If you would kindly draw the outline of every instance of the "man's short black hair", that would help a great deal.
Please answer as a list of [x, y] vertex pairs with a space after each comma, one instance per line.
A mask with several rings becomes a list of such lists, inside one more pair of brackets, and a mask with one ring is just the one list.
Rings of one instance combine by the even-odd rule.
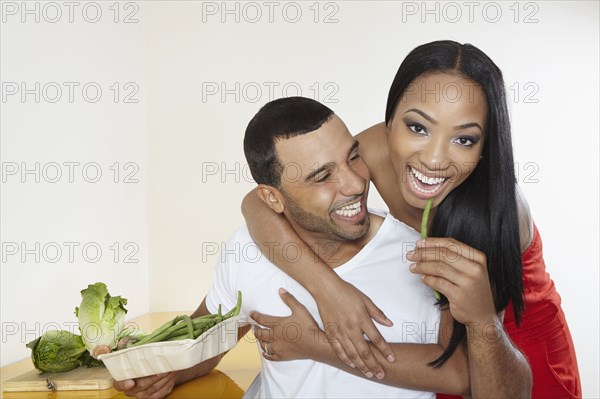
[[275, 151], [275, 145], [278, 140], [292, 138], [318, 129], [334, 115], [333, 111], [317, 101], [303, 97], [288, 97], [272, 101], [264, 105], [252, 119], [246, 128], [244, 140], [244, 152], [252, 175], [256, 183], [279, 187], [281, 179], [281, 173], [284, 167], [278, 161]]

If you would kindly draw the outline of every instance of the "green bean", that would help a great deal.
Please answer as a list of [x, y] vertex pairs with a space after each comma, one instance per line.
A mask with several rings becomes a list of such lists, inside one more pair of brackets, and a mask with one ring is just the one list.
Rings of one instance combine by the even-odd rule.
[[[191, 331], [193, 337], [193, 332], [194, 328], [190, 317], [180, 315], [175, 318], [158, 329], [148, 336], [144, 337], [131, 345], [129, 346], [137, 346], [153, 342], [159, 342], [164, 340], [171, 336], [176, 335], [180, 335], [181, 331], [185, 331], [187, 329], [189, 336]], [[189, 326], [187, 321], [189, 320]]]
[[[421, 224], [421, 238], [425, 240], [428, 236], [428, 222], [430, 211], [432, 207], [433, 202], [433, 198], [430, 198], [426, 204], [423, 214]], [[438, 302], [441, 298], [441, 297], [440, 293], [435, 290], [433, 290], [434, 295]]]
[[430, 212], [433, 202], [433, 198], [430, 198], [426, 204], [425, 209], [424, 208], [421, 224], [421, 238], [425, 240], [428, 236], [428, 221]]
[[242, 298], [242, 294], [238, 290], [238, 294], [236, 306], [224, 315], [222, 313], [222, 307], [220, 304], [216, 313], [197, 317], [193, 319], [189, 316], [185, 315], [180, 315], [165, 323], [160, 327], [147, 335], [143, 336], [126, 347], [132, 347], [154, 342], [169, 341], [184, 339], [195, 339], [208, 330], [219, 323], [232, 317], [239, 315], [241, 310]]
[[192, 320], [189, 316], [185, 315], [183, 321], [186, 325], [188, 334], [188, 338], [193, 339], [194, 339], [194, 327], [192, 321]]
[[[189, 318], [189, 316], [178, 316], [183, 322], [178, 322], [176, 325], [165, 331], [165, 338], [159, 340], [170, 340], [174, 337], [190, 338], [193, 339], [197, 338], [200, 334], [195, 333], [199, 327], [201, 328], [206, 325], [214, 325], [221, 321], [222, 321], [222, 317], [218, 316], [218, 313], [213, 315], [209, 315], [201, 316], [193, 319], [189, 319], [191, 323], [192, 331], [191, 336], [189, 333], [189, 327], [185, 318]], [[209, 328], [205, 328], [206, 331]]]
[[[207, 323], [203, 325], [198, 328], [194, 329], [193, 334], [193, 339], [199, 338], [198, 337], [218, 323], [214, 322], [210, 323]], [[189, 338], [188, 333], [183, 333], [185, 334], [175, 335], [170, 336], [164, 341], [170, 341], [184, 339]]]
[[218, 321], [222, 318], [217, 315], [209, 315], [205, 316], [202, 316], [191, 320], [194, 326], [202, 324], [208, 321]]
[[[157, 334], [153, 333], [152, 336], [143, 338], [140, 340], [136, 342], [131, 345], [132, 347], [142, 345], [147, 343], [158, 342], [162, 341], [166, 338], [174, 331], [173, 328], [169, 329], [166, 329], [158, 332]], [[179, 327], [175, 325], [172, 327]]]
[[161, 326], [153, 331], [152, 333], [143, 336], [136, 342], [138, 342], [143, 339], [151, 339], [162, 332], [163, 331], [174, 325], [177, 319], [173, 319], [166, 322]]
[[155, 338], [174, 325], [177, 319], [172, 319], [165, 323], [160, 327], [156, 329], [151, 333], [143, 336], [140, 338], [133, 338], [137, 340], [126, 347], [136, 346], [145, 343], [151, 342], [155, 342]]

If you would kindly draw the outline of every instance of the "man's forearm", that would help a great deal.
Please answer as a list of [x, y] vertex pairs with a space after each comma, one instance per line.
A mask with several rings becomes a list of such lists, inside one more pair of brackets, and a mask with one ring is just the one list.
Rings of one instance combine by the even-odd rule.
[[[218, 365], [220, 361], [228, 352], [223, 353], [187, 369], [176, 371], [175, 385], [179, 385], [196, 378], [206, 375]], [[190, 317], [195, 318], [211, 314], [206, 305], [206, 296], [199, 306]], [[250, 325], [246, 325], [238, 328], [238, 343], [247, 333], [251, 327]]]
[[474, 327], [470, 325], [467, 329], [467, 343], [470, 368], [471, 388], [473, 398], [529, 398], [531, 394], [532, 380], [531, 371], [526, 358], [513, 344], [503, 328], [502, 323], [497, 317], [486, 325]]
[[187, 369], [176, 371], [175, 385], [179, 385], [191, 380], [205, 375], [209, 373], [217, 366], [221, 359], [223, 355], [219, 355], [215, 357], [207, 360]]

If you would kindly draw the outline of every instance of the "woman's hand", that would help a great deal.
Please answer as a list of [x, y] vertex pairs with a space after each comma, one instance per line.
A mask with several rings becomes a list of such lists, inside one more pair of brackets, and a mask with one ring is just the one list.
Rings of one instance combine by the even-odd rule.
[[428, 238], [424, 240], [419, 240], [415, 249], [407, 254], [407, 260], [414, 262], [410, 267], [411, 272], [422, 275], [422, 280], [426, 285], [443, 294], [448, 298], [451, 313], [456, 320], [468, 326], [483, 326], [495, 321], [496, 315], [487, 269], [487, 260], [485, 254], [467, 245], [450, 238]]
[[316, 300], [319, 312], [325, 328], [325, 333], [337, 356], [347, 365], [353, 368], [358, 367], [368, 379], [376, 376], [379, 380], [385, 376], [383, 368], [374, 355], [364, 336], [368, 338], [389, 362], [394, 362], [395, 358], [391, 348], [374, 324], [373, 320], [383, 325], [390, 327], [394, 324], [385, 315], [369, 298], [354, 286], [340, 279], [333, 281], [334, 286], [319, 290], [319, 295], [314, 295]]
[[256, 312], [251, 313], [250, 317], [265, 328], [254, 327], [254, 334], [259, 342], [266, 359], [275, 361], [305, 359], [312, 359], [317, 360], [319, 346], [326, 342], [326, 338], [314, 319], [303, 305], [291, 294], [281, 287], [279, 293], [284, 303], [293, 311], [289, 317], [275, 317]]
[[[280, 297], [292, 311], [292, 315], [288, 317], [275, 317], [263, 315], [256, 312], [252, 314], [252, 318], [269, 329], [255, 329], [255, 335], [261, 343], [265, 357], [270, 360], [288, 360], [309, 358], [315, 360], [319, 360], [319, 355], [325, 352], [321, 349], [323, 344], [331, 345], [339, 358], [350, 367], [359, 369], [368, 378], [375, 376], [381, 380], [385, 375], [383, 369], [373, 354], [362, 334], [367, 330], [375, 340], [379, 337], [379, 345], [387, 349], [392, 357], [388, 361], [393, 360], [392, 351], [372, 322], [368, 309], [373, 313], [377, 313], [380, 320], [388, 320], [385, 316], [364, 294], [348, 283], [345, 283], [347, 291], [333, 290], [333, 298], [328, 298], [320, 301], [325, 304], [334, 299], [338, 301], [343, 300], [333, 312], [342, 322], [324, 322], [325, 331], [320, 330], [317, 324], [305, 307], [284, 289], [280, 289]], [[342, 346], [342, 342], [346, 343], [355, 354], [348, 356]], [[356, 313], [361, 312], [366, 319], [364, 323]], [[362, 361], [359, 352], [369, 365]], [[345, 330], [337, 326], [346, 326]], [[359, 306], [352, 310], [355, 304]], [[320, 309], [321, 314], [325, 313]], [[341, 307], [351, 309], [346, 310]]]

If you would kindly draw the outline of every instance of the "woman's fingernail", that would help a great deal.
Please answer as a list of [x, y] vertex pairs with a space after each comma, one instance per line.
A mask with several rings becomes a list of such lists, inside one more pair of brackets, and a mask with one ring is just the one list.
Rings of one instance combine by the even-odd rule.
[[373, 378], [374, 374], [373, 373], [369, 371], [370, 372], [368, 372], [365, 374], [367, 378]]
[[279, 294], [284, 294], [288, 292], [285, 288], [281, 287], [280, 289], [279, 287]]
[[411, 263], [409, 266], [409, 268], [412, 272], [413, 271], [416, 269], [416, 265], [415, 263]]
[[416, 243], [417, 247], [424, 247], [425, 245], [425, 241], [427, 240], [423, 239], [419, 239]]
[[392, 355], [388, 355], [387, 359], [389, 363], [390, 362], [391, 363], [395, 361], [395, 357]]
[[380, 372], [376, 374], [376, 376], [378, 380], [382, 380], [384, 377], [384, 373], [382, 372]]
[[356, 365], [354, 363], [350, 363], [349, 366], [352, 368], [356, 368]]
[[416, 251], [412, 250], [408, 252], [407, 251], [407, 256], [410, 257], [414, 255], [416, 253], [414, 252]]

